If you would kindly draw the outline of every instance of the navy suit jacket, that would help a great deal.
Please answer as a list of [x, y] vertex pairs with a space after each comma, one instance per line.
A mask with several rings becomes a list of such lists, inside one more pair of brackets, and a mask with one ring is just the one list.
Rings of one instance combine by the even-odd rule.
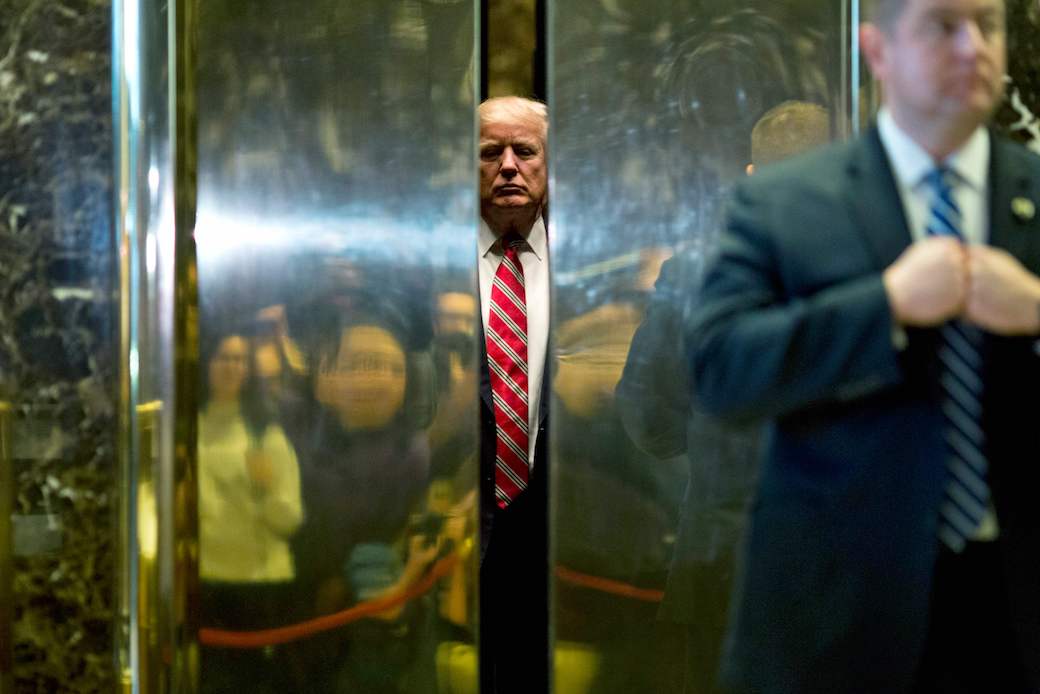
[[[905, 350], [894, 348], [892, 319], [881, 274], [911, 242], [901, 200], [877, 131], [767, 169], [737, 186], [727, 229], [705, 278], [701, 302], [688, 331], [696, 396], [707, 410], [738, 419], [769, 419], [761, 479], [753, 505], [722, 671], [723, 681], [738, 691], [773, 692], [902, 691], [912, 683], [926, 632], [930, 588], [938, 545], [935, 526], [947, 476], [940, 409], [935, 330], [911, 330]], [[993, 497], [1001, 529], [1001, 548], [1017, 636], [1030, 681], [1040, 689], [1040, 515], [1034, 510], [1040, 490], [1040, 427], [1031, 401], [1040, 391], [1040, 362], [1034, 339], [985, 337], [985, 422]], [[993, 135], [990, 175], [990, 245], [1008, 250], [1033, 273], [1040, 275], [1040, 219], [1015, 217], [1012, 199], [1040, 200], [1040, 158]]]

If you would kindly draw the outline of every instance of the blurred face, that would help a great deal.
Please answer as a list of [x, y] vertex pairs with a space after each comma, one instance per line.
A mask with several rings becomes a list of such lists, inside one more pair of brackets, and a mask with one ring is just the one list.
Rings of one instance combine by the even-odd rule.
[[454, 494], [453, 486], [451, 480], [441, 479], [434, 479], [430, 484], [427, 494], [427, 507], [430, 512], [447, 515], [450, 511], [453, 504]]
[[544, 147], [538, 133], [533, 127], [523, 123], [511, 124], [498, 122], [482, 126], [480, 137], [480, 193], [482, 215], [489, 220], [500, 215], [526, 211], [530, 214], [539, 210], [543, 204], [547, 188], [547, 172]]
[[906, 0], [905, 6], [891, 27], [864, 25], [861, 35], [865, 53], [875, 76], [883, 85], [885, 101], [897, 122], [913, 136], [941, 129], [964, 137], [989, 118], [1002, 98], [1006, 65], [1005, 0]]
[[445, 292], [438, 296], [437, 327], [438, 334], [455, 334], [474, 335], [476, 328], [477, 305], [475, 295], [458, 292]]
[[607, 405], [613, 401], [615, 389], [623, 371], [632, 338], [642, 319], [641, 311], [629, 304], [607, 303], [587, 313], [564, 322], [557, 330], [558, 365], [554, 375], [553, 388], [567, 411], [586, 419], [592, 419]]
[[316, 386], [318, 400], [336, 411], [344, 427], [349, 430], [379, 428], [389, 423], [398, 412], [403, 404], [406, 386], [405, 354], [395, 337], [387, 331], [375, 326], [356, 326], [343, 331], [337, 354], [322, 361]]
[[257, 370], [257, 375], [262, 379], [272, 379], [276, 378], [280, 375], [282, 366], [278, 345], [272, 340], [266, 340], [256, 345], [255, 354], [255, 362]]
[[227, 402], [237, 400], [240, 394], [248, 372], [248, 344], [242, 336], [231, 336], [222, 340], [208, 367], [208, 374], [211, 396], [214, 401]]

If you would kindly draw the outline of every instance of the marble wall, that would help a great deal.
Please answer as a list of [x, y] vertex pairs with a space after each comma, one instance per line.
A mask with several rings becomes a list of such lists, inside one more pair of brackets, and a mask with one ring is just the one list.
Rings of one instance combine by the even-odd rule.
[[109, 0], [67, 0], [59, 4], [29, 0], [5, 0], [0, 5], [0, 195], [0, 398], [13, 404], [12, 486], [0, 492], [12, 496], [14, 575], [0, 578], [13, 584], [14, 692], [88, 692], [113, 690], [113, 629], [116, 469], [117, 278], [112, 216], [112, 156], [110, 58], [111, 17]]
[[1040, 154], [1040, 0], [1007, 0], [1008, 22], [1008, 66], [1009, 80], [1007, 97], [997, 116], [996, 121], [999, 128]]

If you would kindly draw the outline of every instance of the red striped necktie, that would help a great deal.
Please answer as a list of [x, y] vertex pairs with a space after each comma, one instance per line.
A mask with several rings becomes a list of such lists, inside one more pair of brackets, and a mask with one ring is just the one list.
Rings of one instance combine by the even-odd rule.
[[490, 312], [486, 334], [486, 345], [496, 427], [496, 472], [495, 476], [496, 500], [499, 507], [505, 509], [527, 486], [529, 475], [528, 452], [529, 438], [528, 395], [527, 319], [523, 269], [518, 256], [519, 248], [526, 242], [518, 236], [510, 235], [501, 240], [504, 253], [492, 285]]

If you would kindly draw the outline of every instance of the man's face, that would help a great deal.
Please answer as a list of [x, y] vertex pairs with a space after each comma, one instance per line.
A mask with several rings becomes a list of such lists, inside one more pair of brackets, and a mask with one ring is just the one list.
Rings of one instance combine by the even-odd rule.
[[482, 214], [487, 217], [510, 212], [542, 207], [547, 188], [547, 173], [544, 148], [538, 134], [533, 128], [523, 124], [492, 123], [482, 127], [480, 137], [480, 190]]
[[1003, 92], [1006, 57], [1005, 0], [905, 0], [905, 6], [891, 26], [866, 30], [874, 33], [873, 42], [864, 35], [864, 47], [873, 72], [883, 85], [886, 103], [900, 124], [911, 129], [919, 129], [924, 126], [971, 130], [988, 119], [998, 104]]

